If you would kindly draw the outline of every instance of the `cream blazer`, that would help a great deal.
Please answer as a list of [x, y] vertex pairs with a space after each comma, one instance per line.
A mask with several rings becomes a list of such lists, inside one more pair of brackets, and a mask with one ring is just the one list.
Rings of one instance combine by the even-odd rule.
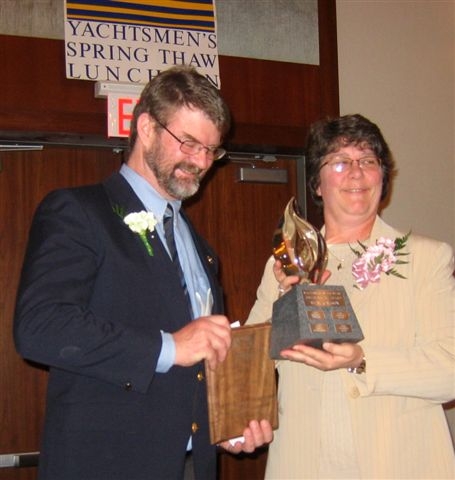
[[[453, 250], [447, 244], [412, 234], [404, 250], [409, 252], [408, 264], [397, 266], [406, 279], [383, 275], [379, 284], [371, 284], [364, 290], [351, 290], [350, 299], [365, 336], [361, 344], [367, 360], [367, 372], [361, 375], [351, 374], [344, 370], [337, 370], [342, 377], [343, 392], [338, 393], [347, 399], [355, 451], [361, 479], [455, 479], [455, 458], [449, 430], [441, 404], [455, 398], [455, 287]], [[269, 479], [319, 479], [320, 434], [325, 422], [330, 422], [321, 410], [321, 382], [326, 373], [296, 362], [278, 361], [277, 366], [279, 374], [279, 428], [270, 447], [266, 475]], [[266, 264], [262, 280], [257, 292], [257, 298], [247, 322], [258, 323], [271, 318], [273, 302], [277, 299], [277, 284], [272, 271], [273, 257]], [[371, 236], [372, 242], [381, 236], [394, 239], [404, 235], [377, 217]]]

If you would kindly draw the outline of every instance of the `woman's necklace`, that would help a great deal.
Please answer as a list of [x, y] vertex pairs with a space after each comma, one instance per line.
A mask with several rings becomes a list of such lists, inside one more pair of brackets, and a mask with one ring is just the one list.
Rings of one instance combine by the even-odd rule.
[[[354, 251], [351, 246], [350, 242], [346, 243], [335, 243], [331, 244], [332, 248], [329, 247], [329, 245], [327, 242], [327, 247], [329, 254], [333, 256], [334, 259], [338, 262], [337, 269], [339, 271], [343, 269], [345, 265], [346, 258], [349, 259], [350, 255], [354, 253]], [[368, 234], [367, 238], [362, 241], [362, 243], [368, 242], [370, 237]], [[334, 253], [332, 249], [336, 249], [340, 256]], [[349, 250], [346, 250], [342, 245], [349, 246]], [[357, 239], [354, 243], [360, 242]], [[364, 235], [361, 236], [364, 237]]]
[[334, 254], [334, 253], [329, 247], [328, 249], [329, 253], [339, 262], [337, 266], [337, 269], [338, 271], [342, 269], [344, 266], [345, 259], [343, 258], [341, 258]]
[[[349, 249], [342, 247], [342, 244], [331, 244], [332, 248], [327, 246], [330, 256], [331, 254], [335, 260], [338, 261], [337, 269], [338, 271], [344, 268], [346, 261], [352, 260], [352, 256], [354, 255], [354, 251], [352, 248], [350, 243], [348, 243]], [[337, 249], [336, 250], [340, 256], [334, 253], [333, 249]], [[363, 241], [368, 243], [369, 237]], [[340, 248], [335, 248], [339, 246]]]

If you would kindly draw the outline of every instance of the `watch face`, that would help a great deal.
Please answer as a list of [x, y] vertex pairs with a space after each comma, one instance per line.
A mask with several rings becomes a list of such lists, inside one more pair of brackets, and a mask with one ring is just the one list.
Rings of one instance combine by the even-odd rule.
[[358, 368], [357, 366], [356, 373], [359, 374], [364, 373], [366, 370], [366, 361], [364, 357]]
[[363, 357], [362, 361], [358, 367], [352, 368], [352, 367], [347, 369], [349, 373], [361, 374], [365, 372], [366, 370], [366, 359], [364, 358]]

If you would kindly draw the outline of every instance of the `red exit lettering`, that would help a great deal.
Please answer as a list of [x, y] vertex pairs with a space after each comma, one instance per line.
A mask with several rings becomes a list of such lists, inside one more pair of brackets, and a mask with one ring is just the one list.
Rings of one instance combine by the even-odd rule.
[[130, 130], [130, 124], [134, 107], [140, 98], [118, 98], [118, 132], [120, 136], [129, 136]]

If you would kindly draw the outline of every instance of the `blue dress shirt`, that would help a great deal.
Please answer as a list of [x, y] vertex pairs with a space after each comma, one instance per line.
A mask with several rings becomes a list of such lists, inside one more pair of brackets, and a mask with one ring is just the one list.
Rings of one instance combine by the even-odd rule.
[[[120, 173], [128, 182], [145, 207], [147, 211], [153, 212], [158, 222], [155, 229], [167, 250], [167, 246], [164, 235], [163, 217], [167, 204], [171, 204], [174, 210], [174, 232], [177, 251], [184, 275], [195, 318], [204, 315], [208, 315], [212, 311], [206, 311], [205, 306], [211, 305], [211, 298], [210, 285], [198, 255], [187, 224], [179, 214], [181, 201], [175, 200], [169, 201], [160, 196], [156, 190], [141, 176], [124, 163], [120, 169]], [[165, 373], [173, 366], [175, 358], [175, 345], [171, 333], [161, 331], [163, 343], [156, 369], [157, 373]]]

